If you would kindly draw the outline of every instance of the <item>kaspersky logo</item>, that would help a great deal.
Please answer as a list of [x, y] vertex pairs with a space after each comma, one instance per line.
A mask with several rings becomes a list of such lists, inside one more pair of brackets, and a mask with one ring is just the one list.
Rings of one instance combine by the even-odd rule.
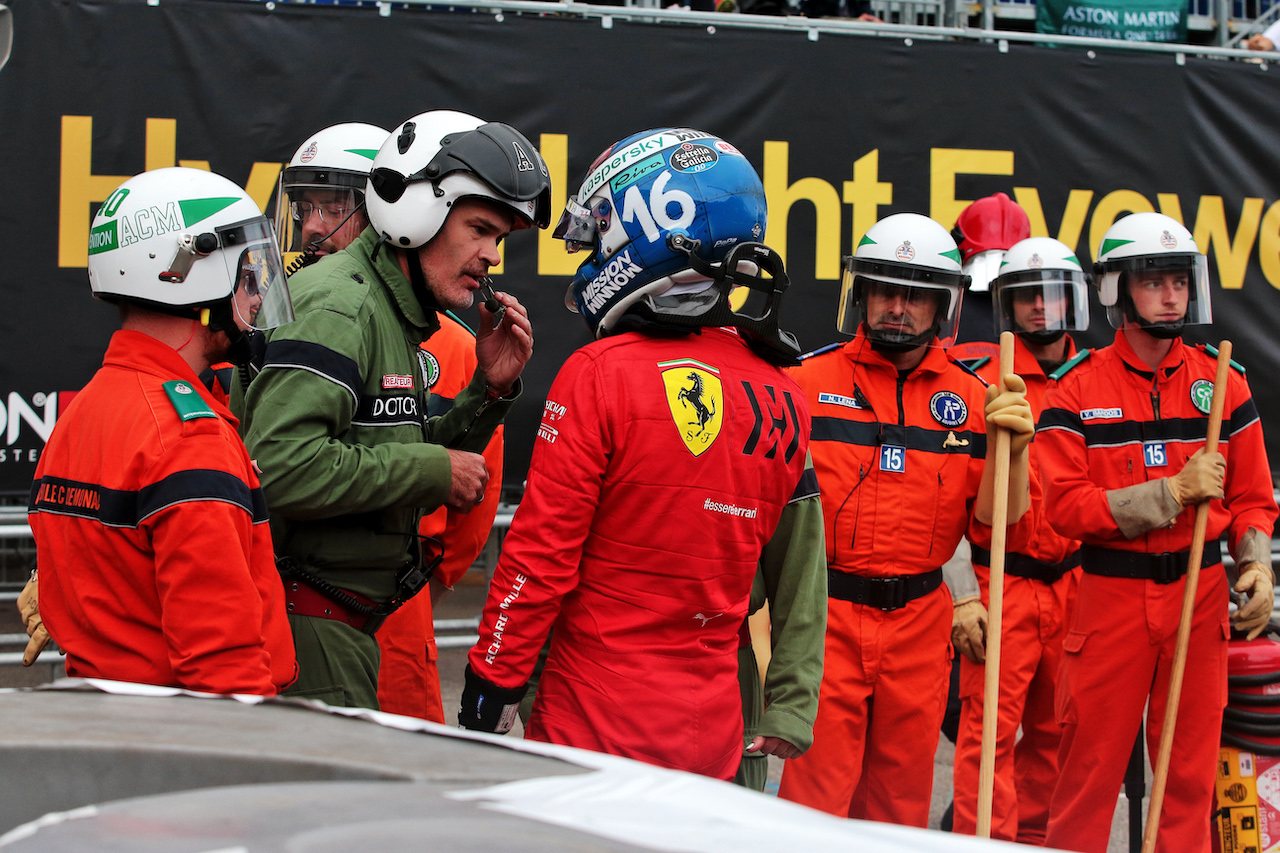
[[122, 186], [110, 195], [99, 210], [96, 219], [107, 219], [91, 227], [88, 252], [92, 255], [114, 250], [161, 234], [177, 232], [190, 227], [241, 200], [237, 197], [212, 197], [170, 201], [163, 208], [153, 205], [118, 215], [122, 204], [131, 192]]

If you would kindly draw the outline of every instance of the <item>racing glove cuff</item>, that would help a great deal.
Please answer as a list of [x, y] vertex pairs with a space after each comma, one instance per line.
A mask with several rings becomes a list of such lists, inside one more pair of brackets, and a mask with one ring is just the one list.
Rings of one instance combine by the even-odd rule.
[[527, 689], [527, 684], [514, 688], [502, 688], [475, 673], [468, 663], [465, 672], [465, 681], [458, 718], [459, 725], [467, 729], [500, 734], [505, 734], [511, 729], [517, 716], [519, 704]]

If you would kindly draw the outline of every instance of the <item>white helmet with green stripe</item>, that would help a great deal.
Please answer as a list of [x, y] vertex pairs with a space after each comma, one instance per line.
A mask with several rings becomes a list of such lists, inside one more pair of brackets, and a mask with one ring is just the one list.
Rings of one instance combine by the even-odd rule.
[[1048, 237], [1032, 237], [1018, 242], [1006, 252], [992, 285], [996, 332], [1012, 331], [1037, 344], [1048, 344], [1060, 340], [1067, 331], [1081, 331], [1088, 328], [1089, 318], [1088, 290], [1089, 278], [1072, 250], [1062, 242]]
[[[304, 202], [303, 193], [316, 190], [324, 190], [341, 196], [332, 199], [331, 207], [348, 210], [348, 214], [363, 206], [366, 185], [373, 161], [390, 132], [375, 125], [351, 122], [334, 125], [315, 133], [295, 153], [289, 164], [281, 171], [276, 196], [275, 224], [285, 250], [294, 249], [295, 223], [305, 219], [297, 205]], [[342, 219], [328, 223], [336, 230]]]
[[126, 301], [169, 314], [197, 317], [203, 308], [211, 309], [211, 328], [269, 329], [293, 319], [281, 256], [272, 224], [243, 189], [222, 176], [194, 168], [174, 167], [145, 172], [126, 181], [108, 196], [94, 216], [90, 236], [88, 272], [93, 295], [109, 302]]
[[[1121, 329], [1127, 324], [1138, 326], [1156, 337], [1169, 338], [1179, 336], [1186, 325], [1212, 323], [1207, 258], [1200, 252], [1190, 232], [1174, 218], [1155, 212], [1133, 213], [1115, 222], [1103, 237], [1094, 270], [1101, 302], [1106, 308], [1109, 321], [1114, 328]], [[1187, 311], [1177, 322], [1148, 320], [1138, 315], [1130, 294], [1130, 284], [1158, 285], [1157, 278], [1166, 281], [1170, 287], [1187, 290]]]
[[[883, 349], [907, 350], [926, 344], [937, 337], [946, 345], [952, 341], [959, 320], [962, 294], [969, 287], [970, 277], [962, 273], [961, 254], [954, 239], [942, 225], [920, 214], [902, 213], [889, 216], [870, 227], [852, 256], [845, 258], [838, 326], [842, 333], [855, 334], [861, 324], [872, 343]], [[899, 323], [881, 323], [882, 318], [866, 316], [868, 287], [883, 295], [903, 295], [909, 302], [929, 298], [936, 306], [931, 327], [909, 330]]]

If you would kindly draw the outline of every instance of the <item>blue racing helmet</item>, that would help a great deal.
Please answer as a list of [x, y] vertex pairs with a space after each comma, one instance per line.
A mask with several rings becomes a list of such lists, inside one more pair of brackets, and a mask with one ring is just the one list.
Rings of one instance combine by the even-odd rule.
[[[734, 247], [755, 243], [763, 237], [767, 223], [767, 208], [762, 183], [750, 163], [733, 145], [706, 132], [683, 128], [666, 128], [634, 134], [609, 147], [597, 158], [577, 193], [571, 197], [552, 236], [565, 241], [570, 253], [585, 248], [591, 253], [578, 269], [566, 293], [566, 306], [581, 314], [597, 338], [611, 333], [624, 315], [637, 309], [685, 325], [738, 325], [709, 310], [715, 303], [717, 266]], [[750, 263], [740, 269], [750, 275], [755, 273]]]

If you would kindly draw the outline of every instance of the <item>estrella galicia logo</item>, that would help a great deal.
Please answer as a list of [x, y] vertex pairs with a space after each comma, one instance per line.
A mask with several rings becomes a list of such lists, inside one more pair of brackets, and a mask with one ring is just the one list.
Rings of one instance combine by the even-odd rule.
[[1208, 414], [1211, 407], [1213, 392], [1213, 383], [1205, 379], [1197, 379], [1190, 385], [1190, 397], [1193, 404], [1202, 414]]
[[688, 173], [698, 173], [711, 168], [718, 162], [719, 154], [711, 147], [686, 142], [670, 154], [670, 166], [678, 171]]
[[953, 392], [947, 391], [942, 391], [933, 395], [930, 401], [930, 411], [935, 420], [942, 425], [951, 428], [959, 426], [967, 420], [967, 406], [960, 396]]

